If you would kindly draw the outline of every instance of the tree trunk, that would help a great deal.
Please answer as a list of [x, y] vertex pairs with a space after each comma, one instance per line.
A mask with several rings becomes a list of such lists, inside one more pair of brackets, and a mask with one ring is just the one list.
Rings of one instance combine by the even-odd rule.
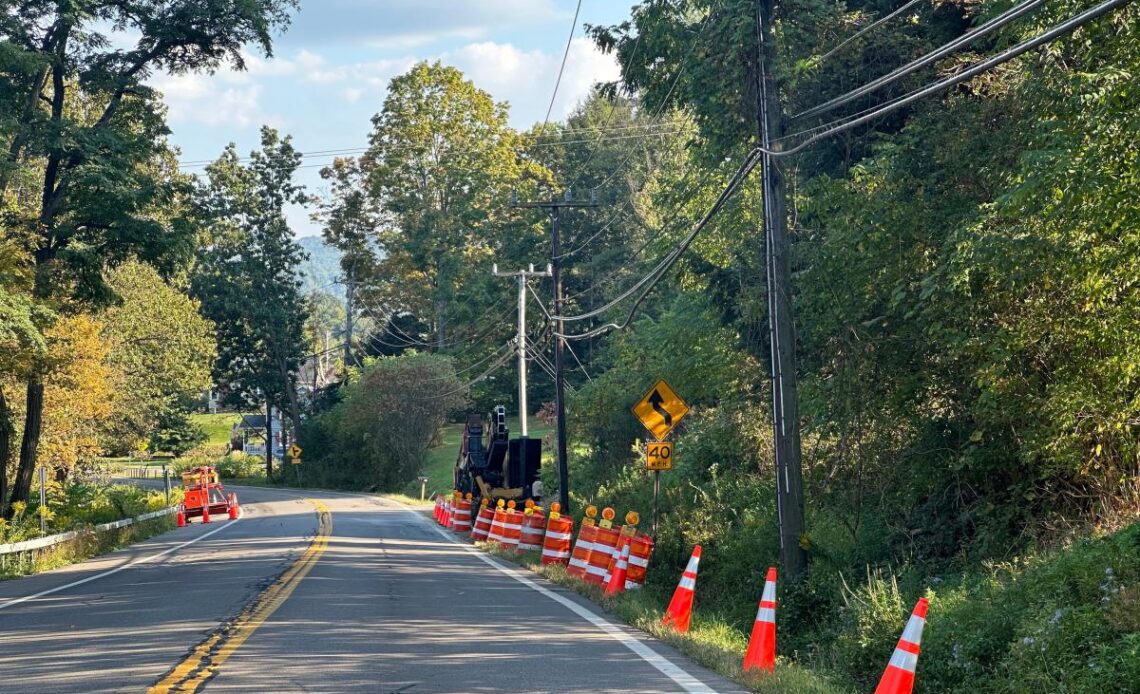
[[278, 363], [279, 369], [282, 375], [284, 390], [289, 401], [290, 417], [293, 428], [293, 436], [295, 441], [299, 439], [301, 424], [299, 401], [294, 383], [290, 377], [285, 362], [278, 358]]
[[272, 481], [273, 467], [272, 463], [273, 457], [272, 420], [272, 403], [267, 400], [266, 407], [266, 427], [265, 431], [266, 447], [266, 475], [267, 481]]
[[19, 464], [10, 502], [20, 501], [27, 502], [29, 498], [36, 461], [37, 452], [41, 431], [44, 394], [44, 386], [41, 376], [37, 375], [29, 379], [26, 395], [26, 414], [20, 452]]
[[11, 458], [11, 443], [15, 428], [12, 426], [10, 413], [3, 389], [0, 386], [0, 518], [6, 518], [8, 505], [7, 501], [8, 495], [8, 468]]

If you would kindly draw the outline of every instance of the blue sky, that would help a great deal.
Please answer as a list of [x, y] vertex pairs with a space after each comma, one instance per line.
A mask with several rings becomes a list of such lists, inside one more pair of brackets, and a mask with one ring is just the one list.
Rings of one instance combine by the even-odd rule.
[[[260, 125], [269, 124], [292, 136], [303, 153], [366, 147], [371, 117], [380, 109], [388, 81], [418, 61], [439, 59], [464, 71], [479, 87], [511, 105], [511, 124], [522, 129], [544, 119], [573, 16], [575, 0], [305, 0], [289, 31], [277, 40], [273, 59], [252, 52], [245, 72], [224, 69], [213, 75], [155, 76], [150, 82], [166, 95], [173, 143], [180, 148], [188, 171], [201, 171], [195, 163], [216, 158], [229, 142], [236, 142], [243, 155], [257, 145]], [[594, 82], [616, 78], [618, 68], [610, 56], [602, 56], [582, 33], [582, 23], [613, 24], [628, 17], [631, 0], [584, 0], [552, 119], [564, 117], [587, 93]], [[330, 156], [311, 156], [298, 177], [314, 193], [323, 190], [317, 167], [332, 160]], [[290, 211], [292, 227], [302, 237], [319, 233], [304, 210]]]

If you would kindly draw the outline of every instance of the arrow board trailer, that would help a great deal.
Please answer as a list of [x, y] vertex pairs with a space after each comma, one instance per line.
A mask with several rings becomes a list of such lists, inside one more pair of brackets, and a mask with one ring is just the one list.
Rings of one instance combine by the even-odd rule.
[[484, 497], [494, 502], [500, 499], [508, 500], [541, 499], [542, 491], [539, 479], [541, 460], [541, 439], [521, 438], [509, 439], [505, 407], [500, 405], [492, 409], [486, 425], [479, 414], [468, 415], [454, 471], [454, 488], [464, 494], [471, 493], [476, 502]]

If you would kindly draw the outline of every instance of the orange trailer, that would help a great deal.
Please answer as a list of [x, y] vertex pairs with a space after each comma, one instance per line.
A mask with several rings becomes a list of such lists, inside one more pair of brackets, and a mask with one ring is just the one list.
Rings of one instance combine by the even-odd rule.
[[203, 508], [208, 508], [209, 514], [224, 514], [228, 512], [231, 504], [219, 480], [218, 474], [213, 466], [204, 466], [182, 472], [185, 514], [187, 518], [203, 516]]

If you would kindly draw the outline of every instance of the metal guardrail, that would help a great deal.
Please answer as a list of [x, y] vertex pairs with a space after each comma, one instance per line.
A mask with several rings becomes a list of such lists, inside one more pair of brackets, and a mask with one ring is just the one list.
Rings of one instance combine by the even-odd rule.
[[96, 525], [89, 529], [75, 530], [16, 543], [0, 544], [0, 556], [43, 549], [67, 542], [76, 538], [87, 532], [99, 533], [122, 528], [141, 522], [173, 514], [176, 510], [176, 506], [148, 513], [132, 518]]

